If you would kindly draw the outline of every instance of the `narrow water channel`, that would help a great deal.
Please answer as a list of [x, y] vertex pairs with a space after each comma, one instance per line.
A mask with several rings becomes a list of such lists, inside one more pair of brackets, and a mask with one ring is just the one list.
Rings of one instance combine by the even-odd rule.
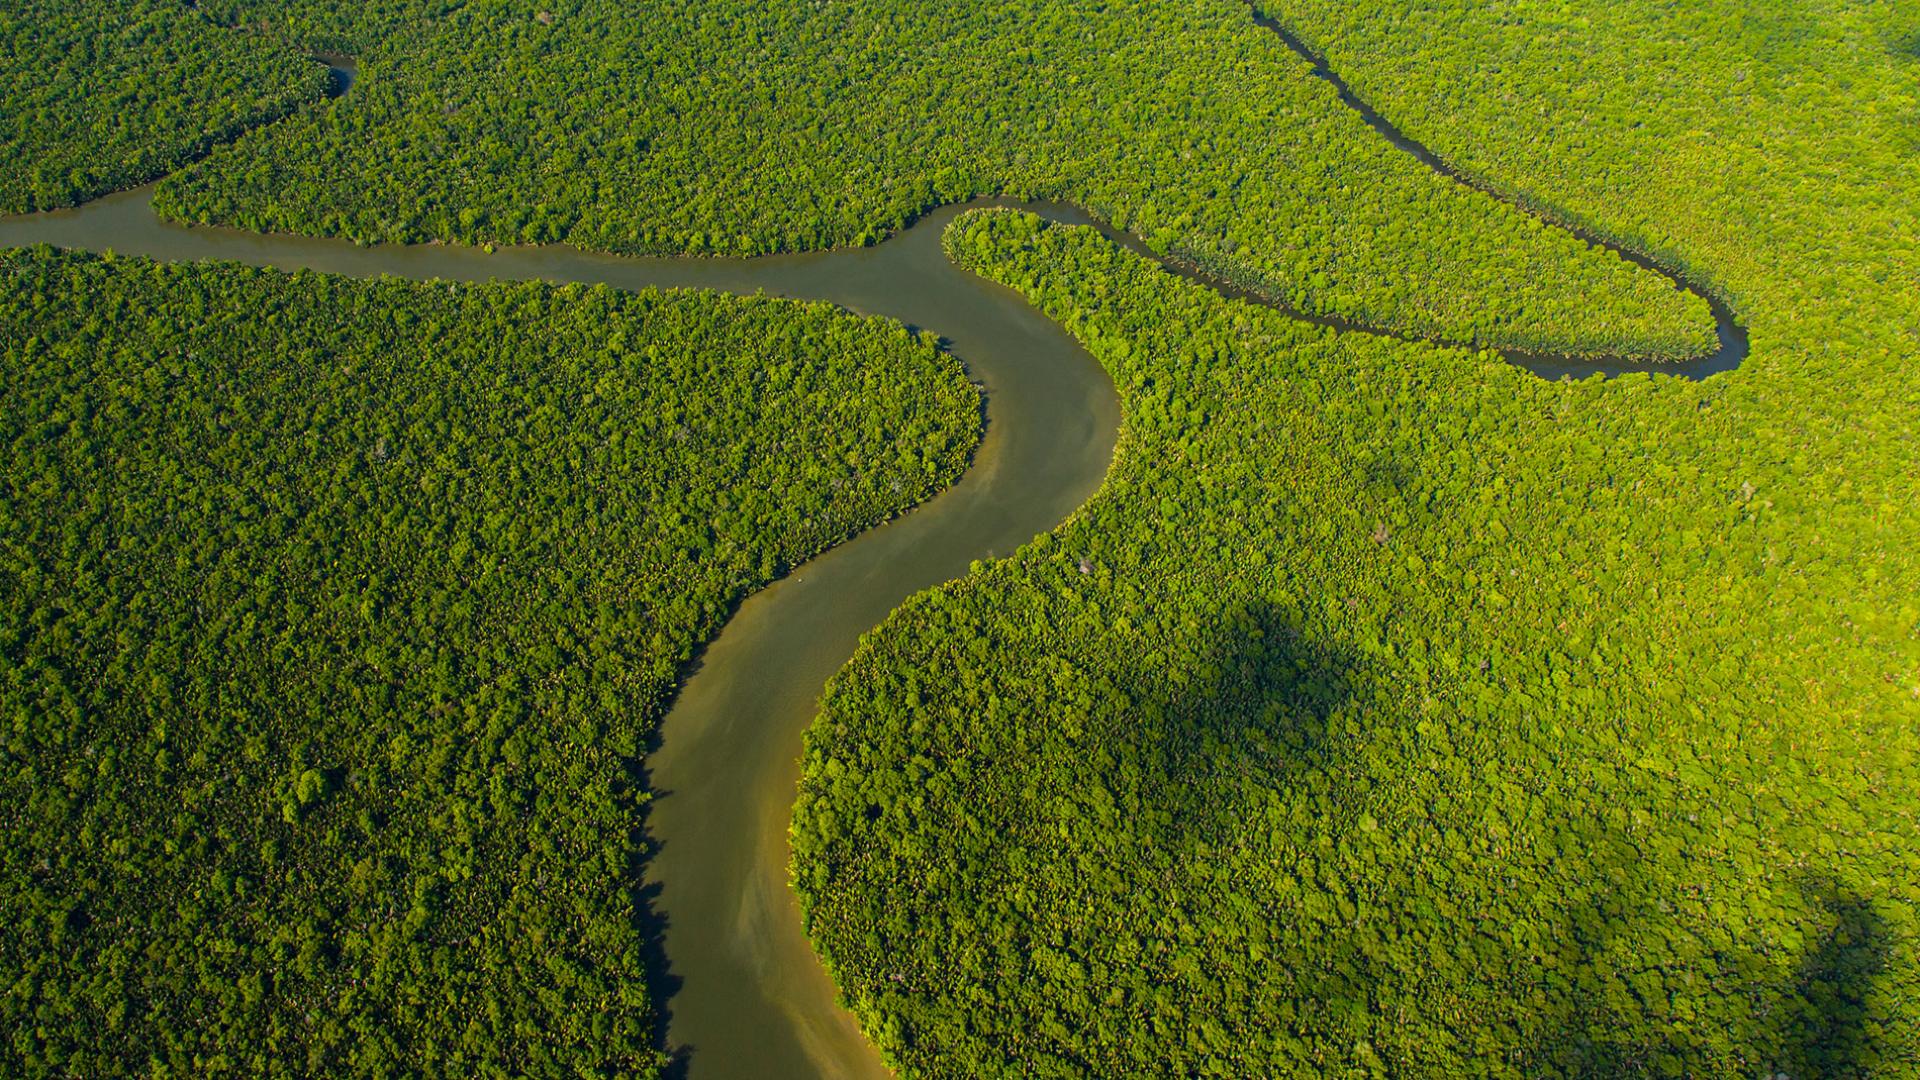
[[[669, 1044], [694, 1080], [887, 1076], [886, 1068], [846, 1011], [801, 930], [797, 902], [787, 882], [787, 826], [798, 781], [801, 740], [826, 681], [853, 652], [857, 639], [911, 594], [964, 573], [969, 561], [1000, 556], [1062, 521], [1096, 491], [1110, 460], [1121, 412], [1110, 380], [1073, 339], [1013, 292], [951, 266], [939, 246], [942, 229], [963, 207], [942, 207], [878, 247], [744, 260], [641, 258], [592, 254], [561, 246], [504, 249], [491, 254], [459, 245], [362, 246], [343, 241], [173, 225], [153, 215], [149, 187], [109, 196], [75, 209], [0, 219], [0, 247], [39, 244], [173, 260], [215, 260], [350, 275], [469, 281], [508, 279], [607, 284], [618, 288], [700, 288], [820, 300], [938, 332], [985, 390], [988, 423], [973, 465], [958, 484], [910, 514], [840, 545], [746, 600], [684, 683], [646, 766], [655, 797], [646, 827], [657, 849], [646, 870], [676, 989], [666, 1000]], [[1510, 353], [1507, 358], [1546, 378], [1648, 369], [1697, 378], [1736, 366], [1746, 353], [1746, 337], [1724, 305], [1712, 299], [1722, 349], [1693, 363], [1657, 365]], [[1297, 41], [1256, 13], [1386, 136], [1433, 168], [1472, 184], [1372, 112]], [[1149, 252], [1137, 239], [1100, 225], [1102, 232], [1174, 273], [1257, 303], [1272, 303]], [[972, 205], [1023, 205], [1055, 221], [1098, 225], [1075, 207], [985, 200]], [[335, 97], [352, 85], [351, 63], [329, 56]], [[1687, 288], [1693, 284], [1649, 259], [1621, 252]], [[1323, 325], [1355, 329], [1336, 320], [1298, 315]]]

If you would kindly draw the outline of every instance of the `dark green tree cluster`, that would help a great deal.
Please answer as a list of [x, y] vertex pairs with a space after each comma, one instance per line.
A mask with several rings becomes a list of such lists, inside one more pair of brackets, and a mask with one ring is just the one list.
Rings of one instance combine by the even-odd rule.
[[875, 242], [933, 205], [991, 193], [1070, 199], [1170, 252], [1306, 310], [1451, 341], [1664, 357], [1709, 351], [1713, 335], [1704, 305], [1661, 278], [1440, 176], [1378, 139], [1238, 0], [915, 0], [803, 5], [714, 0], [639, 8], [613, 0], [453, 5], [423, 0], [209, 0], [213, 17], [312, 48], [348, 48], [362, 59], [352, 98], [263, 130], [162, 186], [159, 207], [176, 219], [385, 241], [545, 242], [632, 253], [744, 255]]
[[119, 0], [106, 4], [59, 0], [12, 0], [0, 9], [0, 214], [62, 207], [159, 178], [247, 130], [322, 96], [330, 79], [325, 67], [262, 37], [214, 25], [181, 0]]
[[[1641, 376], [1549, 384], [1486, 356], [1314, 328], [1166, 275], [1092, 233], [1001, 210], [961, 217], [947, 237], [954, 258], [1023, 292], [1085, 342], [1115, 377], [1126, 416], [1109, 482], [1075, 519], [1004, 561], [908, 602], [835, 678], [810, 739], [794, 827], [795, 875], [811, 935], [870, 1034], [906, 1076], [1914, 1076], [1920, 1069], [1919, 988], [1920, 602], [1913, 443], [1847, 447], [1849, 420], [1819, 432], [1764, 369], [1697, 384]], [[1907, 394], [1902, 423], [1920, 414], [1911, 375], [1882, 369], [1860, 331], [1853, 362]]]
[[641, 756], [679, 670], [745, 593], [815, 552], [912, 505], [962, 472], [978, 431], [979, 397], [929, 337], [813, 303], [570, 287], [420, 284], [76, 256], [37, 249], [0, 254], [0, 456], [0, 1072], [10, 1076], [650, 1075], [658, 1064], [650, 946], [634, 900]]

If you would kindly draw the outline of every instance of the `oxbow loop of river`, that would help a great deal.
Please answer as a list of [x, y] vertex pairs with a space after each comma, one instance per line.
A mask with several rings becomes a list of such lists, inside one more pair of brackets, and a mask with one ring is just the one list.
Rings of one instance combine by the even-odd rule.
[[[854, 651], [858, 638], [914, 593], [964, 573], [971, 560], [1001, 557], [1066, 518], [1096, 491], [1110, 463], [1121, 411], [1111, 381], [1076, 341], [1011, 291], [953, 267], [941, 250], [940, 235], [964, 206], [939, 207], [893, 238], [872, 248], [738, 260], [621, 257], [557, 246], [508, 247], [492, 253], [451, 245], [396, 246], [174, 225], [153, 214], [148, 187], [108, 196], [77, 208], [0, 219], [0, 247], [39, 244], [173, 260], [219, 260], [356, 276], [390, 275], [415, 280], [539, 280], [640, 288], [698, 288], [819, 300], [937, 332], [985, 391], [988, 423], [972, 466], [958, 484], [911, 513], [838, 546], [746, 600], [685, 681], [646, 768], [655, 793], [647, 828], [656, 848], [646, 871], [671, 968], [667, 1039], [692, 1077], [886, 1076], [887, 1070], [845, 1009], [805, 938], [788, 878], [787, 826], [798, 781], [800, 744], [824, 684]], [[1693, 362], [1658, 364], [1507, 352], [1507, 358], [1546, 378], [1646, 370], [1697, 378], [1728, 370], [1745, 358], [1748, 338], [1724, 303], [1679, 272], [1578, 229], [1570, 230], [1708, 299], [1718, 325], [1720, 349]], [[1355, 96], [1319, 57], [1256, 10], [1254, 18], [1275, 33], [1385, 138], [1448, 177], [1505, 199], [1410, 140]], [[1055, 221], [1090, 226], [1168, 270], [1234, 297], [1278, 308], [1269, 298], [1224, 284], [1066, 206], [986, 199], [967, 206], [1019, 206]], [[333, 98], [349, 92], [355, 76], [350, 61], [329, 55]], [[1361, 331], [1342, 321], [1288, 311], [1313, 323]]]

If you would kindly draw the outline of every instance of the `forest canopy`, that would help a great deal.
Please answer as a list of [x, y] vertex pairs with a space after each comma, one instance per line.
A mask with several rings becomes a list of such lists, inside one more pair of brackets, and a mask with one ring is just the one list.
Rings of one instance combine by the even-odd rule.
[[1001, 213], [962, 218], [948, 243], [956, 258], [1022, 291], [1080, 336], [1116, 377], [1127, 418], [1114, 475], [1080, 516], [1008, 560], [903, 606], [835, 681], [812, 733], [795, 831], [795, 872], [812, 934], [868, 1030], [906, 1075], [1912, 1076], [1919, 1072], [1920, 875], [1914, 829], [1920, 704], [1920, 355], [1915, 205], [1920, 163], [1905, 132], [1917, 107], [1914, 30], [1887, 6], [1703, 4], [1327, 4], [1269, 6], [1406, 130], [1464, 167], [1704, 275], [1750, 323], [1754, 353], [1738, 371], [1699, 384], [1642, 376], [1556, 385], [1431, 347], [1314, 330], [1166, 277], [1088, 233]]
[[[1072, 200], [1166, 252], [1301, 309], [1428, 340], [1328, 331], [1165, 273], [1091, 232], [1005, 211], [959, 218], [947, 250], [1074, 333], [1115, 378], [1126, 419], [1108, 486], [1060, 529], [900, 608], [832, 682], [808, 742], [792, 864], [809, 931], [866, 1031], [904, 1075], [1914, 1076], [1920, 1073], [1920, 771], [1920, 142], [1920, 23], [1902, 5], [1736, 0], [1261, 1], [1396, 124], [1493, 191], [1678, 266], [1729, 303], [1752, 334], [1746, 363], [1713, 379], [1534, 380], [1477, 345], [1673, 357], [1704, 348], [1711, 327], [1699, 299], [1388, 146], [1235, 0], [899, 0], [816, 4], [223, 0], [114, 8], [37, 0], [30, 20], [8, 12], [0, 192], [13, 208], [64, 202], [168, 172], [157, 205], [174, 219], [388, 241], [549, 242], [620, 252], [744, 255], [878, 241], [931, 205], [986, 192]], [[649, 944], [633, 922], [637, 762], [677, 671], [746, 589], [952, 481], [977, 433], [979, 400], [931, 339], [813, 305], [597, 290], [373, 283], [30, 252], [0, 255], [6, 494], [0, 502], [0, 811], [5, 1051], [23, 1073], [648, 1072], [658, 1065]], [[359, 89], [322, 103], [313, 50], [359, 56]]]
[[0, 253], [0, 352], [8, 372], [0, 413], [0, 850], [0, 1070], [10, 1075], [649, 1075], [659, 1063], [650, 946], [635, 915], [639, 760], [681, 668], [749, 589], [948, 485], [963, 469], [978, 431], [978, 394], [931, 338], [821, 305], [707, 294], [401, 283], [31, 251]]
[[323, 96], [330, 79], [327, 69], [271, 39], [214, 25], [183, 0], [117, 0], [107, 4], [57, 0], [12, 0], [0, 9], [0, 214], [59, 208], [156, 179], [238, 135]]
[[[1085, 230], [1000, 210], [961, 217], [948, 237], [954, 257], [1018, 289], [1075, 331], [1114, 376], [1127, 414], [1114, 472], [1087, 508], [1013, 557], [908, 602], [835, 678], [811, 735], [793, 831], [794, 871], [811, 935], [869, 1033], [904, 1075], [1794, 1075], [1913, 1075], [1920, 1047], [1904, 1003], [1920, 984], [1914, 920], [1920, 864], [1912, 838], [1920, 674], [1914, 593], [1838, 560], [1805, 558], [1827, 523], [1791, 464], [1753, 461], [1738, 435], [1755, 419], [1719, 387], [1646, 377], [1549, 384], [1490, 358], [1306, 326], [1169, 276]], [[1890, 517], [1853, 533], [1880, 570], [1911, 586], [1914, 555]], [[1850, 587], [1877, 598], [1835, 612]]]

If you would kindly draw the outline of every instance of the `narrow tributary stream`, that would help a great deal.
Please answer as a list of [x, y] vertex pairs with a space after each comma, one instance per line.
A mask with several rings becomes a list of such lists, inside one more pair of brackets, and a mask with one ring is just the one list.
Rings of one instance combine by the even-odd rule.
[[[646, 871], [651, 910], [663, 922], [670, 977], [668, 1040], [692, 1077], [886, 1076], [886, 1068], [852, 1021], [804, 936], [788, 876], [787, 826], [798, 779], [801, 741], [826, 681], [853, 652], [858, 638], [911, 594], [962, 574], [971, 560], [1000, 557], [1066, 518], [1097, 490], [1111, 459], [1121, 409], [1103, 369], [1067, 334], [1011, 291], [953, 267], [940, 249], [940, 234], [962, 207], [941, 207], [878, 247], [744, 260], [640, 258], [592, 254], [561, 246], [483, 250], [449, 245], [388, 246], [170, 224], [155, 217], [144, 187], [103, 198], [74, 209], [0, 219], [0, 248], [40, 243], [168, 260], [221, 260], [347, 275], [471, 281], [510, 279], [708, 289], [822, 300], [938, 332], [985, 390], [988, 418], [982, 443], [962, 481], [912, 513], [842, 544], [746, 600], [685, 681], [646, 766], [655, 798], [646, 827], [656, 848]], [[1660, 369], [1695, 378], [1734, 366], [1745, 353], [1745, 335], [1715, 302], [1723, 349], [1713, 357]], [[1543, 377], [1643, 369], [1647, 365], [1508, 354]], [[1019, 204], [1058, 222], [1096, 224], [1073, 206]], [[1176, 263], [1155, 258], [1170, 271], [1255, 302], [1266, 302]], [[1398, 145], [1452, 176], [1440, 159], [1388, 129]], [[1154, 259], [1135, 238], [1101, 228], [1108, 236]], [[1336, 82], [1343, 98], [1378, 125], [1383, 123]], [[336, 94], [351, 86], [351, 69], [336, 74]], [[1638, 256], [1630, 256], [1677, 282], [1679, 276]]]

